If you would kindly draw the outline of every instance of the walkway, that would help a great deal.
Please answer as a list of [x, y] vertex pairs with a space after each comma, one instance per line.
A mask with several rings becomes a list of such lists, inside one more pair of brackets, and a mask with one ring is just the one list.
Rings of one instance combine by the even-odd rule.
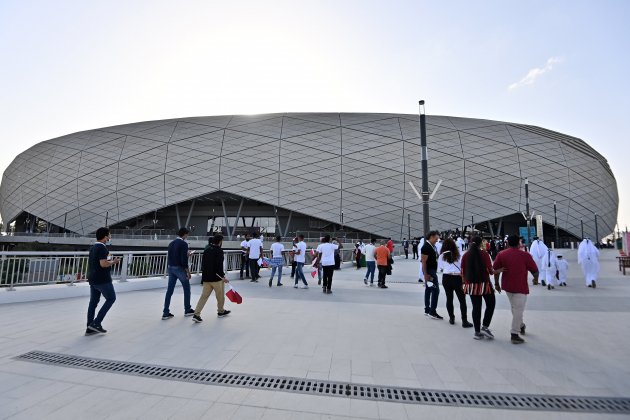
[[[361, 273], [349, 267], [335, 273], [332, 295], [325, 295], [315, 286], [307, 290], [293, 289], [287, 274], [282, 287], [268, 288], [265, 282], [233, 281], [245, 299], [243, 305], [231, 305], [232, 315], [217, 320], [211, 298], [203, 315], [204, 323], [196, 325], [182, 315], [182, 292], [177, 288], [172, 309], [175, 319], [160, 321], [163, 290], [157, 289], [121, 293], [104, 324], [109, 334], [84, 337], [85, 297], [0, 305], [0, 418], [23, 419], [43, 418], [64, 419], [84, 418], [281, 419], [406, 419], [433, 418], [499, 419], [510, 418], [621, 419], [621, 415], [471, 408], [386, 402], [184, 382], [26, 362], [13, 357], [35, 350], [70, 355], [167, 366], [290, 377], [439, 390], [501, 393], [625, 397], [630, 396], [630, 367], [627, 362], [630, 345], [630, 277], [621, 277], [614, 260], [615, 251], [604, 251], [601, 279], [596, 290], [584, 287], [573, 253], [565, 252], [571, 265], [568, 287], [551, 291], [538, 287], [533, 288], [526, 312], [527, 344], [516, 346], [509, 342], [510, 315], [506, 295], [500, 295], [492, 325], [496, 341], [474, 341], [470, 331], [422, 316], [423, 288], [417, 284], [417, 261], [397, 259], [389, 290], [364, 287]], [[193, 286], [193, 305], [200, 293], [200, 285]], [[443, 293], [438, 310], [445, 316]]]

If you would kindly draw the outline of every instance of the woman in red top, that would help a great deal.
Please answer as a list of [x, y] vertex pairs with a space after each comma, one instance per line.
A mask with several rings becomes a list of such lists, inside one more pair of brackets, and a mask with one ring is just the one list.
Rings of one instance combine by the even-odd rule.
[[[489, 328], [494, 311], [496, 302], [493, 287], [489, 276], [494, 274], [491, 260], [489, 255], [482, 247], [482, 239], [478, 236], [472, 237], [470, 249], [463, 255], [461, 268], [462, 268], [463, 285], [464, 293], [469, 294], [473, 306], [472, 313], [473, 322], [475, 331], [474, 338], [478, 340], [484, 338], [493, 339], [494, 337]], [[485, 302], [486, 306], [482, 325], [481, 318], [482, 298]]]

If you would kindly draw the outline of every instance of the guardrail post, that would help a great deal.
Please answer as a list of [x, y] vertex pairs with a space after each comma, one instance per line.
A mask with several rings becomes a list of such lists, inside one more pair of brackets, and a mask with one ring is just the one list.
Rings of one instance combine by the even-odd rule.
[[[8, 289], [6, 290], [11, 291], [15, 291], [14, 284], [13, 276], [8, 273], [7, 272], [7, 277], [10, 277], [10, 285]], [[7, 256], [3, 255], [2, 256], [0, 260], [0, 274], [2, 274], [6, 257]]]
[[123, 257], [121, 269], [121, 275], [119, 281], [120, 282], [127, 282], [128, 274], [128, 269], [129, 259], [131, 255], [131, 254], [126, 253], [122, 255], [124, 256]]
[[[66, 285], [69, 286], [77, 286], [74, 284], [76, 279], [76, 275], [75, 273], [72, 277], [71, 281]], [[76, 254], [74, 254], [73, 257], [73, 265], [76, 269], [77, 265], [77, 260], [78, 258]]]

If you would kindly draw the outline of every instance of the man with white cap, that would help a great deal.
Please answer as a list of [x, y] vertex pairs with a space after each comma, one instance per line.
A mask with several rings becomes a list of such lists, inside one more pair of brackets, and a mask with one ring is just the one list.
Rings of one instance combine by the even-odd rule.
[[578, 247], [578, 264], [582, 265], [582, 270], [585, 277], [585, 282], [588, 287], [596, 288], [596, 281], [599, 270], [599, 251], [590, 239], [585, 238]]
[[539, 281], [541, 282], [542, 286], [546, 286], [546, 272], [543, 266], [543, 259], [548, 250], [548, 248], [543, 241], [536, 236], [531, 244], [529, 252], [534, 260], [538, 268], [539, 276]]

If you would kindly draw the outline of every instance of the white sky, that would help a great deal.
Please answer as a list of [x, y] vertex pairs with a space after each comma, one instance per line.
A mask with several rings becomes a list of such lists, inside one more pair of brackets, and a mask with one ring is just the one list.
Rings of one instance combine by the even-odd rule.
[[0, 0], [0, 172], [4, 171], [16, 155], [40, 141], [82, 130], [147, 120], [208, 115], [283, 112], [372, 112], [417, 113], [417, 99], [426, 99], [426, 113], [489, 119], [537, 125], [583, 139], [606, 157], [617, 179], [620, 198], [619, 221], [622, 228], [630, 224], [629, 159], [626, 122], [630, 103], [630, 56], [627, 51], [630, 38], [630, 2], [622, 1], [418, 1], [167, 1], [145, 0], [108, 2]]

